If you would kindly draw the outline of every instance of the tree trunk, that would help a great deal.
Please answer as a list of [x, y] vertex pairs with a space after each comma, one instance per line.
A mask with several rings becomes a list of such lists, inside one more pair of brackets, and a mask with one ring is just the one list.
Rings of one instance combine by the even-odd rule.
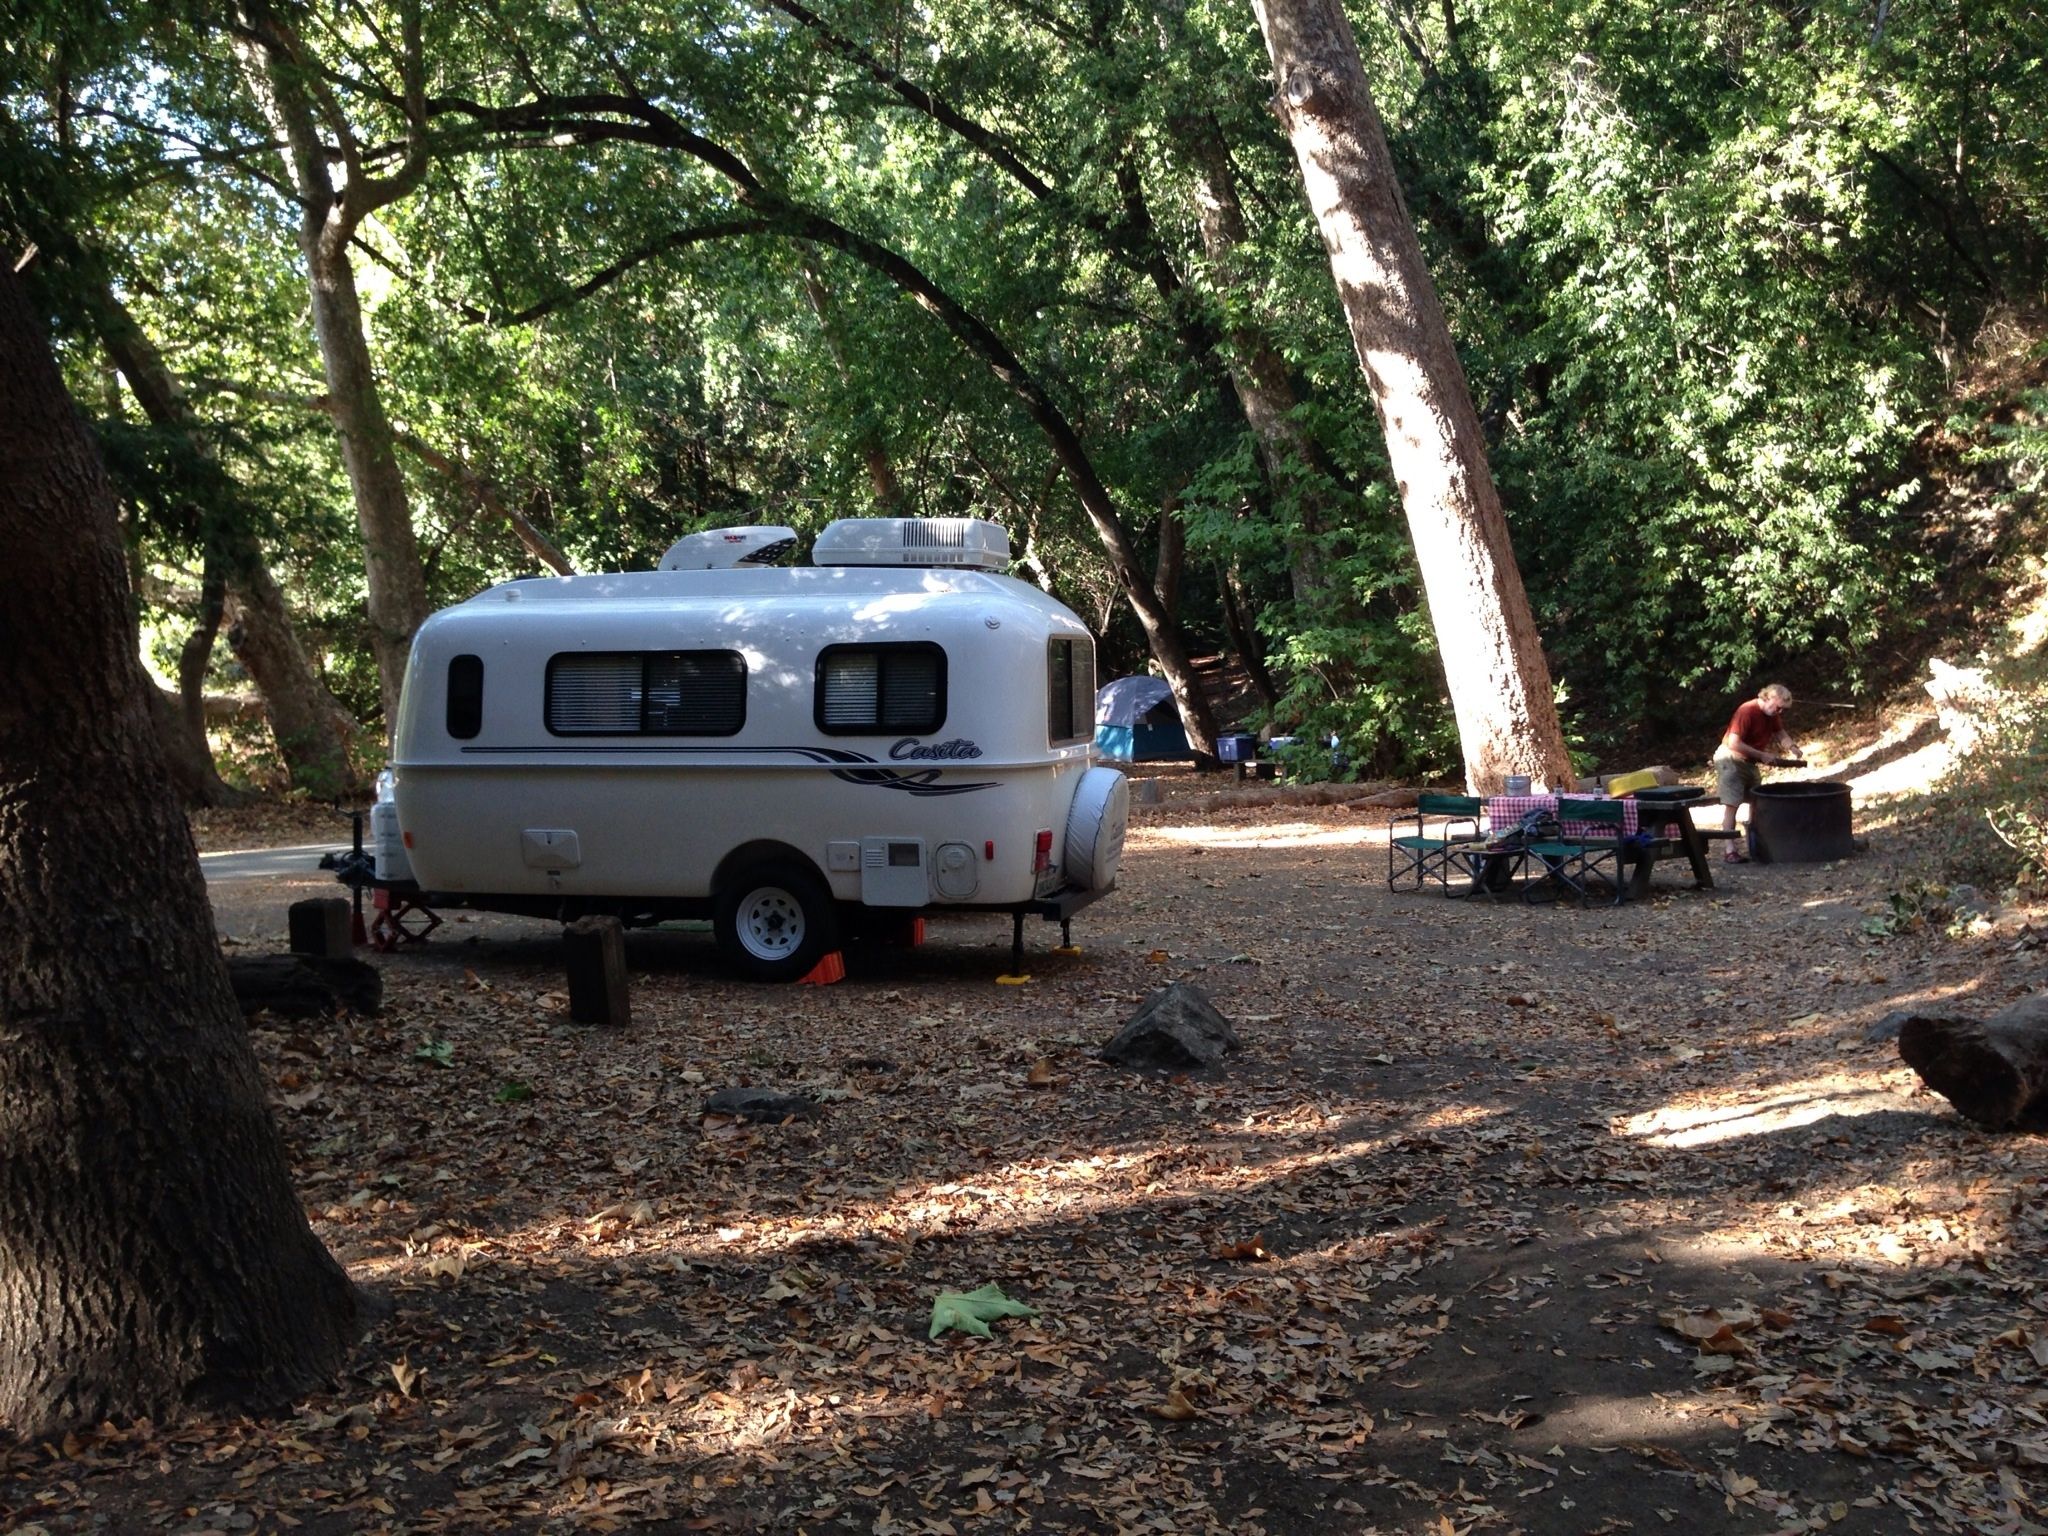
[[1257, 634], [1247, 613], [1239, 577], [1234, 570], [1219, 566], [1217, 574], [1220, 607], [1227, 634], [1268, 714], [1276, 713], [1280, 700], [1280, 690], [1268, 667]]
[[1170, 611], [1179, 611], [1186, 556], [1186, 534], [1175, 502], [1169, 501], [1161, 510], [1154, 581], [1154, 591], [1161, 606]]
[[265, 717], [292, 787], [323, 798], [340, 795], [360, 785], [354, 751], [361, 728], [321, 681], [297, 636], [282, 592], [260, 555], [250, 563], [236, 565], [237, 575], [231, 582], [227, 637], [231, 651], [249, 674], [261, 698]]
[[[405, 96], [409, 127], [406, 158], [399, 171], [385, 179], [367, 175], [359, 146], [336, 111], [325, 122], [340, 140], [332, 149], [323, 137], [313, 95], [321, 88], [304, 42], [260, 0], [247, 0], [241, 9], [250, 37], [242, 50], [251, 87], [266, 117], [285, 144], [285, 160], [300, 207], [299, 244], [306, 262], [312, 315], [344, 468], [351, 484], [364, 550], [371, 639], [379, 669], [386, 733], [394, 728], [412, 637], [428, 615], [428, 601], [406, 488], [368, 346], [348, 245], [364, 217], [417, 187], [426, 168], [419, 0], [400, 6]], [[329, 164], [338, 155], [347, 177], [338, 191]]]
[[363, 321], [345, 234], [336, 237], [331, 219], [317, 216], [309, 204], [299, 240], [307, 261], [314, 322], [343, 463], [352, 488], [364, 550], [371, 639], [378, 664], [386, 732], [395, 724], [412, 637], [428, 615], [429, 608], [407, 490], [396, 458], [393, 432], [383, 406], [363, 328]]
[[[1286, 539], [1294, 598], [1303, 602], [1329, 597], [1331, 585], [1321, 568], [1317, 539], [1342, 520], [1333, 496], [1341, 476], [1295, 418], [1300, 402], [1292, 371], [1269, 336], [1250, 324], [1238, 323], [1229, 328], [1231, 382], [1276, 493], [1292, 492], [1300, 517], [1300, 528]], [[1213, 284], [1230, 294], [1247, 286], [1238, 254], [1249, 237], [1226, 147], [1212, 118], [1183, 121], [1176, 135], [1194, 176], [1198, 225]], [[1240, 312], [1247, 306], [1240, 299], [1225, 310]]]
[[217, 560], [231, 604], [228, 642], [260, 693], [275, 744], [293, 787], [315, 795], [337, 795], [352, 786], [356, 724], [321, 681], [299, 641], [281, 591], [271, 573], [254, 530], [254, 516], [240, 490], [219, 463], [185, 391], [147, 334], [104, 282], [94, 284], [88, 298], [101, 341], [153, 425], [186, 435], [211, 482], [202, 515], [210, 562]]
[[0, 694], [0, 1426], [33, 1437], [110, 1417], [161, 1416], [186, 1403], [274, 1406], [338, 1369], [357, 1330], [357, 1303], [348, 1279], [311, 1233], [297, 1198], [217, 945], [192, 843], [165, 776], [128, 601], [112, 492], [13, 273], [0, 269], [0, 534], [11, 557], [9, 601], [0, 606], [0, 662], [10, 683]]
[[1900, 1056], [1932, 1089], [1949, 1099], [1958, 1112], [1986, 1130], [2048, 1130], [2048, 996], [2036, 995], [2023, 999], [1984, 1022], [1941, 1016], [1916, 1016], [1903, 1021], [1899, 1037]]
[[217, 772], [204, 731], [194, 733], [180, 697], [152, 684], [147, 703], [173, 791], [180, 805], [188, 809], [223, 807], [246, 803], [250, 797], [224, 782]]
[[1372, 391], [1409, 525], [1457, 720], [1470, 792], [1497, 792], [1510, 772], [1533, 773], [1552, 785], [1572, 782], [1569, 757], [1557, 717], [1550, 679], [1486, 458], [1479, 420], [1399, 187], [1350, 28], [1338, 0], [1253, 0], [1279, 86], [1273, 104], [1291, 139], [1365, 375]]
[[188, 809], [224, 806], [244, 802], [248, 797], [227, 785], [216, 771], [207, 734], [204, 680], [222, 618], [225, 600], [225, 586], [217, 559], [209, 557], [205, 563], [199, 609], [193, 629], [180, 650], [177, 692], [171, 693], [152, 687], [149, 694], [152, 715], [174, 789], [182, 805]]

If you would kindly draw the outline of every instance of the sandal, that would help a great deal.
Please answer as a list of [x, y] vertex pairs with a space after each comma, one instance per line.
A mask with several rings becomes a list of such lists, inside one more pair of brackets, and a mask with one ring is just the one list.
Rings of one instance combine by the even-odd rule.
[[1749, 857], [1746, 853], [1730, 850], [1723, 855], [1724, 863], [1737, 864], [1751, 862]]

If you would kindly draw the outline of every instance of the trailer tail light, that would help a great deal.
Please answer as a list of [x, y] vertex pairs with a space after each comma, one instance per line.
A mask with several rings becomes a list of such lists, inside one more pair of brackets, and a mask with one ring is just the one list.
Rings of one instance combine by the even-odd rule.
[[414, 847], [413, 836], [408, 830], [401, 833], [401, 838], [403, 845], [406, 849], [410, 850]]
[[984, 850], [984, 858], [986, 862], [993, 862], [995, 858], [995, 842], [991, 839], [985, 841]]
[[1049, 829], [1042, 829], [1037, 832], [1035, 842], [1033, 868], [1034, 873], [1044, 873], [1052, 868], [1052, 848], [1053, 832]]

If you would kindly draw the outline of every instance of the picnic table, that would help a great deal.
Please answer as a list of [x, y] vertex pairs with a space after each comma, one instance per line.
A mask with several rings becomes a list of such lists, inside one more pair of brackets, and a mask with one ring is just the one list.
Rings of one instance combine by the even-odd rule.
[[[1657, 860], [1683, 854], [1691, 866], [1696, 889], [1712, 890], [1714, 883], [1706, 852], [1706, 839], [1692, 821], [1691, 808], [1698, 795], [1685, 798], [1623, 796], [1619, 861], [1628, 872], [1625, 895], [1631, 900], [1646, 897]], [[1598, 843], [1611, 841], [1607, 826], [1572, 819], [1572, 803], [1610, 798], [1597, 795], [1528, 794], [1488, 797], [1486, 804], [1487, 824], [1497, 839], [1532, 813], [1556, 814], [1564, 837]], [[1468, 895], [1500, 892], [1520, 860], [1520, 849], [1488, 846], [1470, 855], [1473, 873]]]
[[1694, 889], [1713, 890], [1715, 885], [1707, 855], [1707, 837], [1692, 821], [1692, 807], [1704, 797], [1703, 793], [1684, 797], [1651, 795], [1630, 797], [1638, 807], [1640, 834], [1636, 847], [1629, 895], [1635, 900], [1647, 895], [1651, 871], [1658, 858], [1685, 854], [1694, 875]]

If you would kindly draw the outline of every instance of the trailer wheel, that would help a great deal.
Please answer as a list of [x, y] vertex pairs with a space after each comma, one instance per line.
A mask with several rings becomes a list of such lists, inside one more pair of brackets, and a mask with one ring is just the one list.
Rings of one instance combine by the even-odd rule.
[[830, 892], [813, 872], [791, 861], [769, 861], [744, 868], [718, 894], [714, 914], [714, 933], [721, 948], [736, 967], [753, 979], [771, 982], [792, 982], [807, 974], [837, 943], [836, 914]]

